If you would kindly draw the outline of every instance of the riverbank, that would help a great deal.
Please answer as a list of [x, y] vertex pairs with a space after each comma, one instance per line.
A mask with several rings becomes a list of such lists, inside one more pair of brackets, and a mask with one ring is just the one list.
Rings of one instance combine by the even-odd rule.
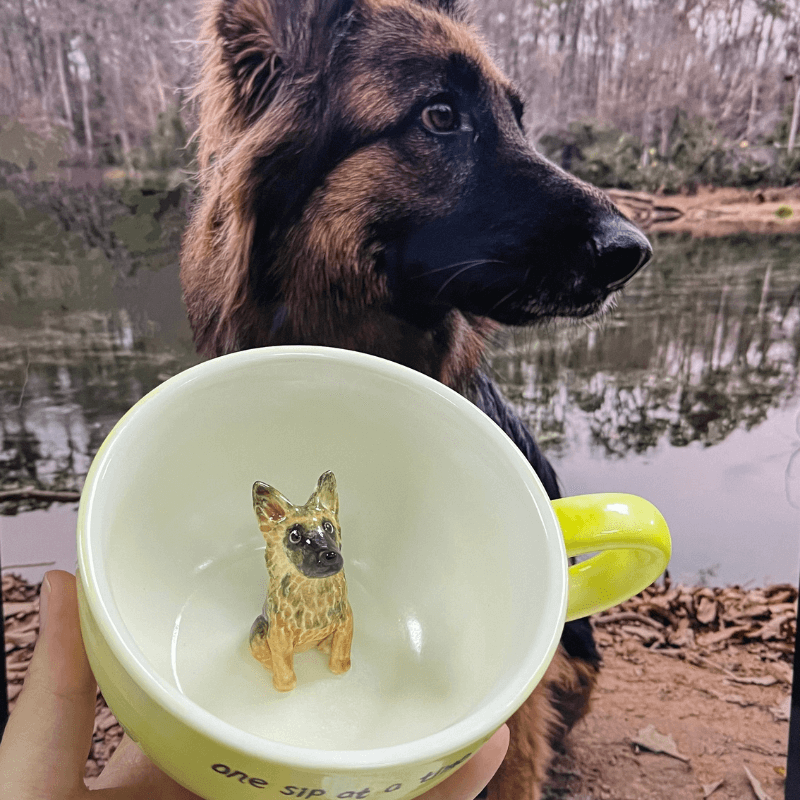
[[[756, 589], [672, 586], [668, 579], [620, 606], [593, 618], [604, 662], [590, 715], [576, 726], [569, 740], [569, 749], [555, 762], [545, 799], [662, 800], [667, 794], [676, 800], [705, 797], [721, 800], [782, 798], [785, 773], [792, 657], [796, 628], [797, 589], [788, 583]], [[38, 631], [38, 587], [11, 575], [3, 575], [7, 673], [12, 706], [18, 696]], [[97, 776], [122, 737], [122, 730], [98, 694], [95, 730], [85, 776]]]
[[612, 189], [607, 192], [625, 214], [646, 231], [690, 234], [696, 237], [713, 237], [730, 236], [743, 233], [758, 234], [800, 233], [800, 185], [791, 187], [750, 190], [734, 188], [702, 187], [695, 192], [675, 195], [661, 195]]

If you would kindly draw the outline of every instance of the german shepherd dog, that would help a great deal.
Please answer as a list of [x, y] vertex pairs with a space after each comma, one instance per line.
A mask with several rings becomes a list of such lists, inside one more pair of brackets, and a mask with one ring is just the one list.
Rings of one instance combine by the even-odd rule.
[[[551, 496], [560, 494], [555, 476], [532, 437], [482, 368], [486, 345], [499, 324], [522, 326], [558, 317], [587, 317], [607, 309], [614, 294], [651, 256], [648, 240], [599, 192], [546, 161], [525, 139], [522, 98], [488, 55], [463, 0], [204, 0], [202, 36], [205, 48], [199, 95], [200, 199], [184, 239], [181, 270], [186, 304], [198, 351], [210, 357], [246, 348], [283, 344], [318, 344], [369, 352], [424, 372], [467, 396], [499, 424], [526, 454]], [[556, 656], [529, 701], [511, 718], [512, 744], [505, 763], [488, 788], [491, 798], [539, 799], [555, 744], [587, 710], [600, 661], [588, 622], [568, 624]]]

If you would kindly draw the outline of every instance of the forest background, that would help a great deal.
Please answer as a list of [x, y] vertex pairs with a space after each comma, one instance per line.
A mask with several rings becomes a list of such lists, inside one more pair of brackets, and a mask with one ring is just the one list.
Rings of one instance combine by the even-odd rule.
[[[785, 186], [800, 180], [800, 149], [796, 145], [800, 112], [800, 0], [494, 0], [476, 5], [478, 20], [503, 67], [519, 86], [527, 101], [526, 124], [531, 140], [549, 156], [583, 178], [601, 186], [670, 193], [705, 186]], [[197, 65], [197, 0], [6, 0], [0, 7], [0, 158], [22, 169], [47, 170], [57, 165], [122, 168], [127, 172], [191, 168], [193, 154], [187, 144], [195, 123], [194, 108], [188, 100]]]

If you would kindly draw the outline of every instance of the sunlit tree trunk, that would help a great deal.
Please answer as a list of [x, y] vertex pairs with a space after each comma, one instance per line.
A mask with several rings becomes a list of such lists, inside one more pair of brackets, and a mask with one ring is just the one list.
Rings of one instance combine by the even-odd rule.
[[129, 171], [132, 167], [131, 160], [131, 146], [126, 117], [126, 107], [120, 71], [121, 54], [118, 40], [107, 33], [106, 38], [113, 43], [113, 49], [110, 56], [113, 81], [114, 104], [116, 111], [117, 130], [125, 166]]
[[800, 73], [795, 75], [795, 92], [793, 105], [793, 109], [787, 146], [787, 150], [791, 153], [795, 146], [796, 139], [798, 128], [798, 124], [800, 121]]
[[160, 74], [158, 62], [152, 49], [149, 50], [149, 54], [153, 75], [153, 83], [156, 89], [161, 113], [165, 113], [167, 110], [167, 103]]
[[88, 162], [91, 164], [94, 159], [94, 150], [89, 101], [89, 94], [88, 81], [80, 81], [81, 95], [83, 118], [84, 136]]
[[64, 64], [64, 56], [63, 41], [60, 36], [56, 36], [53, 41], [53, 48], [55, 63], [66, 123], [74, 140], [76, 138], [75, 125], [71, 102]]
[[68, 57], [80, 86], [83, 124], [84, 132], [84, 139], [88, 162], [92, 163], [94, 159], [94, 148], [89, 97], [89, 84], [91, 80], [91, 73], [86, 55], [80, 45], [80, 37], [74, 37], [70, 43], [70, 50]]

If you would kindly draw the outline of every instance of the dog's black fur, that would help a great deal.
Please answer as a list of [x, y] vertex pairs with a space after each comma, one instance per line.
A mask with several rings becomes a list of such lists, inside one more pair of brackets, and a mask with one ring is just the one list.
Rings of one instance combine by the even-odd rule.
[[[487, 377], [483, 371], [477, 371], [468, 397], [485, 413], [497, 423], [519, 448], [531, 464], [551, 499], [556, 499], [562, 496], [555, 471], [550, 463], [542, 453], [531, 433], [499, 391], [495, 383]], [[580, 658], [596, 668], [600, 666], [601, 660], [588, 619], [584, 618], [566, 623], [562, 635], [562, 644], [570, 656]]]

